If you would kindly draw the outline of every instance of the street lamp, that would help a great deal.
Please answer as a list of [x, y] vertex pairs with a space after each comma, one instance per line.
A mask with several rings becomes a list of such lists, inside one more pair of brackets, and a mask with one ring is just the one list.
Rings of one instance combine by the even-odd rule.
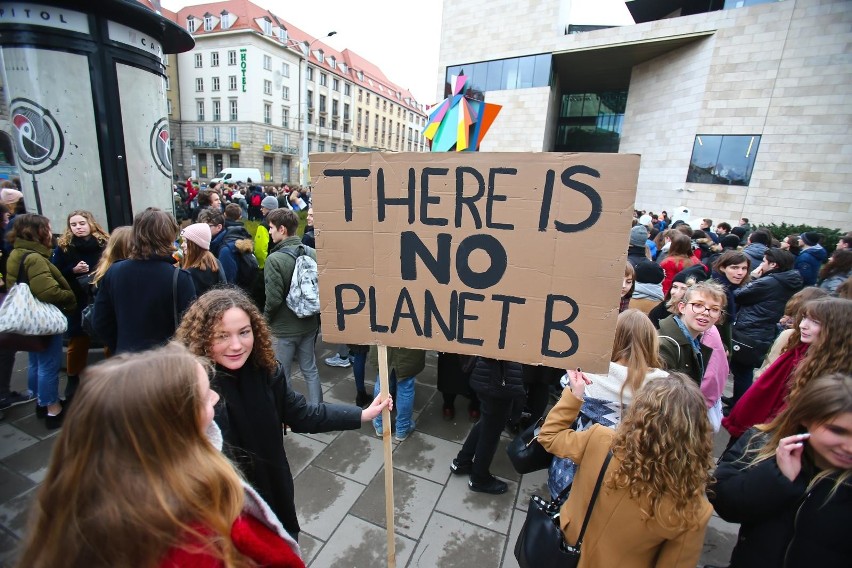
[[[307, 97], [307, 77], [308, 59], [310, 55], [312, 45], [322, 38], [317, 38], [310, 42], [303, 42], [300, 44], [292, 41], [292, 45], [298, 45], [305, 46], [304, 52], [299, 49], [302, 61], [302, 66], [300, 66], [301, 98], [304, 108], [302, 119], [302, 142], [300, 156], [300, 186], [307, 187], [309, 183], [308, 172], [308, 110], [309, 112]], [[330, 31], [323, 37], [330, 37], [336, 35], [337, 31]]]

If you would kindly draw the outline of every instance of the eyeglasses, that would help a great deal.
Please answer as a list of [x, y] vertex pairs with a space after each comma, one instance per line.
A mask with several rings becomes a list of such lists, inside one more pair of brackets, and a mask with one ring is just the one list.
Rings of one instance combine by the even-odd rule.
[[700, 303], [689, 302], [688, 305], [691, 306], [693, 313], [698, 314], [708, 313], [713, 317], [719, 317], [722, 312], [721, 308], [715, 307], [710, 307]]

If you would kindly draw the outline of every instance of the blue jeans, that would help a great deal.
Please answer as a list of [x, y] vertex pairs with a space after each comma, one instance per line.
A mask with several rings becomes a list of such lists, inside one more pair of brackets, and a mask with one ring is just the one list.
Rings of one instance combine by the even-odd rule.
[[62, 334], [57, 334], [50, 338], [47, 349], [42, 352], [29, 352], [28, 379], [28, 389], [37, 394], [37, 405], [42, 406], [48, 406], [59, 402], [58, 375], [62, 360], [63, 354]]
[[[391, 370], [389, 385], [389, 391], [396, 391], [396, 395], [394, 401], [394, 406], [396, 410], [396, 422], [394, 430], [398, 436], [402, 436], [406, 435], [413, 429], [414, 425], [412, 419], [415, 390], [415, 377], [413, 376], [397, 380], [395, 370]], [[378, 431], [382, 432], [382, 421], [380, 413], [373, 421], [375, 427]], [[374, 396], [378, 396], [380, 392], [380, 385], [379, 378], [377, 375], [374, 390]]]
[[273, 347], [276, 357], [285, 370], [288, 387], [292, 387], [291, 374], [293, 359], [297, 358], [300, 369], [307, 385], [307, 399], [310, 404], [319, 404], [323, 402], [323, 395], [317, 365], [315, 353], [315, 331], [301, 336], [285, 337], [276, 337]]

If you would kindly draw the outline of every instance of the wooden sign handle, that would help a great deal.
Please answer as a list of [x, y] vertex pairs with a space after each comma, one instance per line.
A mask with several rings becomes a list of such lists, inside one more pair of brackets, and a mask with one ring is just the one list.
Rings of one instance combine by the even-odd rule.
[[[386, 520], [388, 563], [388, 568], [395, 568], [394, 505], [391, 424], [390, 410], [386, 407], [382, 410], [382, 434], [384, 454], [385, 486]], [[378, 345], [378, 356], [380, 387], [380, 393], [383, 401], [389, 396], [389, 376], [387, 347], [383, 345]]]

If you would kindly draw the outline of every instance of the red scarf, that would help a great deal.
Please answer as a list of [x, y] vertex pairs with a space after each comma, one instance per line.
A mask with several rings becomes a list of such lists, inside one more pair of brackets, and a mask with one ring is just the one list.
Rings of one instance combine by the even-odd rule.
[[798, 364], [806, 354], [809, 344], [799, 343], [796, 347], [784, 353], [771, 365], [766, 369], [735, 405], [732, 409], [730, 415], [722, 419], [722, 424], [734, 438], [741, 436], [745, 431], [757, 424], [764, 424], [770, 422], [786, 405], [786, 397], [790, 390], [789, 379]]

